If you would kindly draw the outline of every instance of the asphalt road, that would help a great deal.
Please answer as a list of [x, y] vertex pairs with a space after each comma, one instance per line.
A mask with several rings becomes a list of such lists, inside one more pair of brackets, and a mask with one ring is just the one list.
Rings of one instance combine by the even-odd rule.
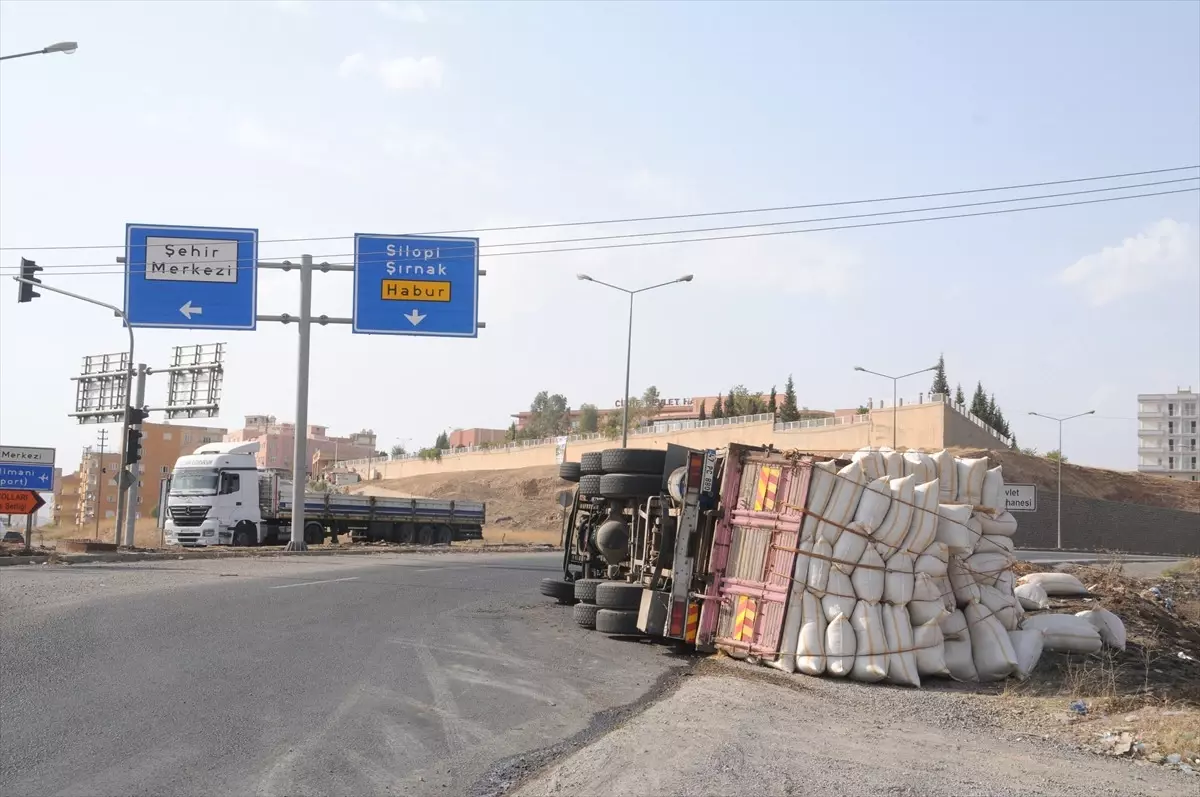
[[661, 677], [685, 665], [662, 646], [611, 639], [576, 627], [567, 610], [537, 595], [537, 581], [555, 572], [559, 554], [340, 557], [291, 564], [250, 560], [128, 565], [5, 568], [0, 571], [0, 795], [136, 795], [481, 794], [523, 766], [519, 757], [584, 732], [600, 711], [641, 701]]

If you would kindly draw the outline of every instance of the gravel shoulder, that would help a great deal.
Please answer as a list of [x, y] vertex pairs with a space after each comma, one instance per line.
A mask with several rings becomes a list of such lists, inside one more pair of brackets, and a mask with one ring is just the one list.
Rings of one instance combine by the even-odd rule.
[[929, 797], [1061, 795], [1067, 797], [1196, 795], [1197, 779], [1164, 769], [1111, 760], [1075, 750], [1049, 736], [1008, 731], [976, 695], [780, 676], [760, 669], [715, 660], [701, 665], [674, 692], [598, 740], [538, 774], [513, 792], [521, 797], [683, 795], [770, 795], [833, 794], [869, 797], [882, 794]]

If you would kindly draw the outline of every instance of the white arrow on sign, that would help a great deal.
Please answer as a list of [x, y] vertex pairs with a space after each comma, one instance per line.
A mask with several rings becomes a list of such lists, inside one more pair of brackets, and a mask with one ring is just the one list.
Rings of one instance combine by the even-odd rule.
[[426, 316], [419, 313], [420, 310], [414, 309], [411, 313], [404, 316], [406, 318], [415, 326], [419, 325], [420, 323]]
[[180, 312], [188, 319], [190, 320], [193, 314], [198, 315], [203, 313], [203, 307], [193, 307], [189, 299], [180, 309]]

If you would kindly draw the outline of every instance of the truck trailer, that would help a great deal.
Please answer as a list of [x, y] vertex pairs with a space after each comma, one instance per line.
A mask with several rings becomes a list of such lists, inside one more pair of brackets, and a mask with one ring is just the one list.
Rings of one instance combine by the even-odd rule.
[[[256, 467], [257, 442], [243, 443], [212, 443], [203, 445], [192, 454], [179, 458], [160, 495], [159, 518], [167, 544], [186, 546], [234, 545], [241, 546], [285, 544], [291, 536], [292, 482]], [[306, 491], [304, 501], [304, 539], [307, 544], [319, 544], [327, 537], [349, 536], [356, 541], [384, 541], [403, 544], [447, 545], [454, 541], [481, 540], [486, 508], [482, 502], [420, 498], [398, 498]]]

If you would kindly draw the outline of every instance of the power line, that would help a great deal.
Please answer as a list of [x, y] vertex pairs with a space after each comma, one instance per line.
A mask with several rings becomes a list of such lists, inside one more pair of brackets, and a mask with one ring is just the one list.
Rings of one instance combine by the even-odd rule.
[[[700, 212], [681, 214], [577, 221], [448, 230], [419, 233], [413, 235], [453, 235], [471, 233], [498, 232], [580, 226], [593, 226], [733, 215], [752, 214], [924, 199], [995, 192], [1128, 178], [1200, 169], [1200, 165], [1185, 166], [1094, 176], [980, 188], [873, 198], [770, 207]], [[105, 244], [97, 245], [10, 246], [0, 247], [0, 251], [37, 251], [103, 249], [126, 249], [126, 244]], [[345, 240], [351, 240], [353, 236], [334, 236], [263, 239], [258, 243], [282, 243]]]
[[[985, 211], [937, 216], [871, 222], [794, 230], [775, 230], [763, 232], [667, 240], [645, 241], [510, 252], [481, 252], [479, 257], [500, 257], [587, 251], [727, 240], [732, 240], [890, 226], [942, 220], [953, 220], [1104, 203], [1149, 197], [1198, 192], [1200, 188], [1184, 188], [1155, 192], [1013, 208], [994, 209]], [[84, 275], [102, 275], [115, 276], [124, 272], [112, 270], [111, 264], [95, 264], [81, 267], [103, 267], [105, 271], [85, 271], [71, 272], [69, 276]], [[329, 263], [329, 265], [353, 265], [350, 263]], [[337, 257], [332, 254], [322, 257]], [[15, 270], [9, 266], [9, 273]]]
[[[529, 241], [480, 245], [481, 250], [488, 249], [552, 245], [670, 235], [678, 235], [818, 223], [855, 219], [938, 211], [1082, 195], [1134, 188], [1149, 187], [1195, 181], [1200, 177], [1189, 177], [1115, 187], [1108, 187], [1021, 197], [937, 206], [803, 219], [701, 228], [633, 233], [551, 240]], [[47, 265], [43, 268], [49, 270], [72, 269], [77, 268], [123, 270], [125, 266], [115, 263]], [[314, 258], [354, 257], [354, 252], [314, 254]], [[444, 247], [451, 258], [456, 250], [473, 251], [474, 246], [452, 247]], [[298, 259], [302, 254], [270, 257], [269, 260], [283, 260]], [[9, 266], [10, 270], [17, 267]]]

